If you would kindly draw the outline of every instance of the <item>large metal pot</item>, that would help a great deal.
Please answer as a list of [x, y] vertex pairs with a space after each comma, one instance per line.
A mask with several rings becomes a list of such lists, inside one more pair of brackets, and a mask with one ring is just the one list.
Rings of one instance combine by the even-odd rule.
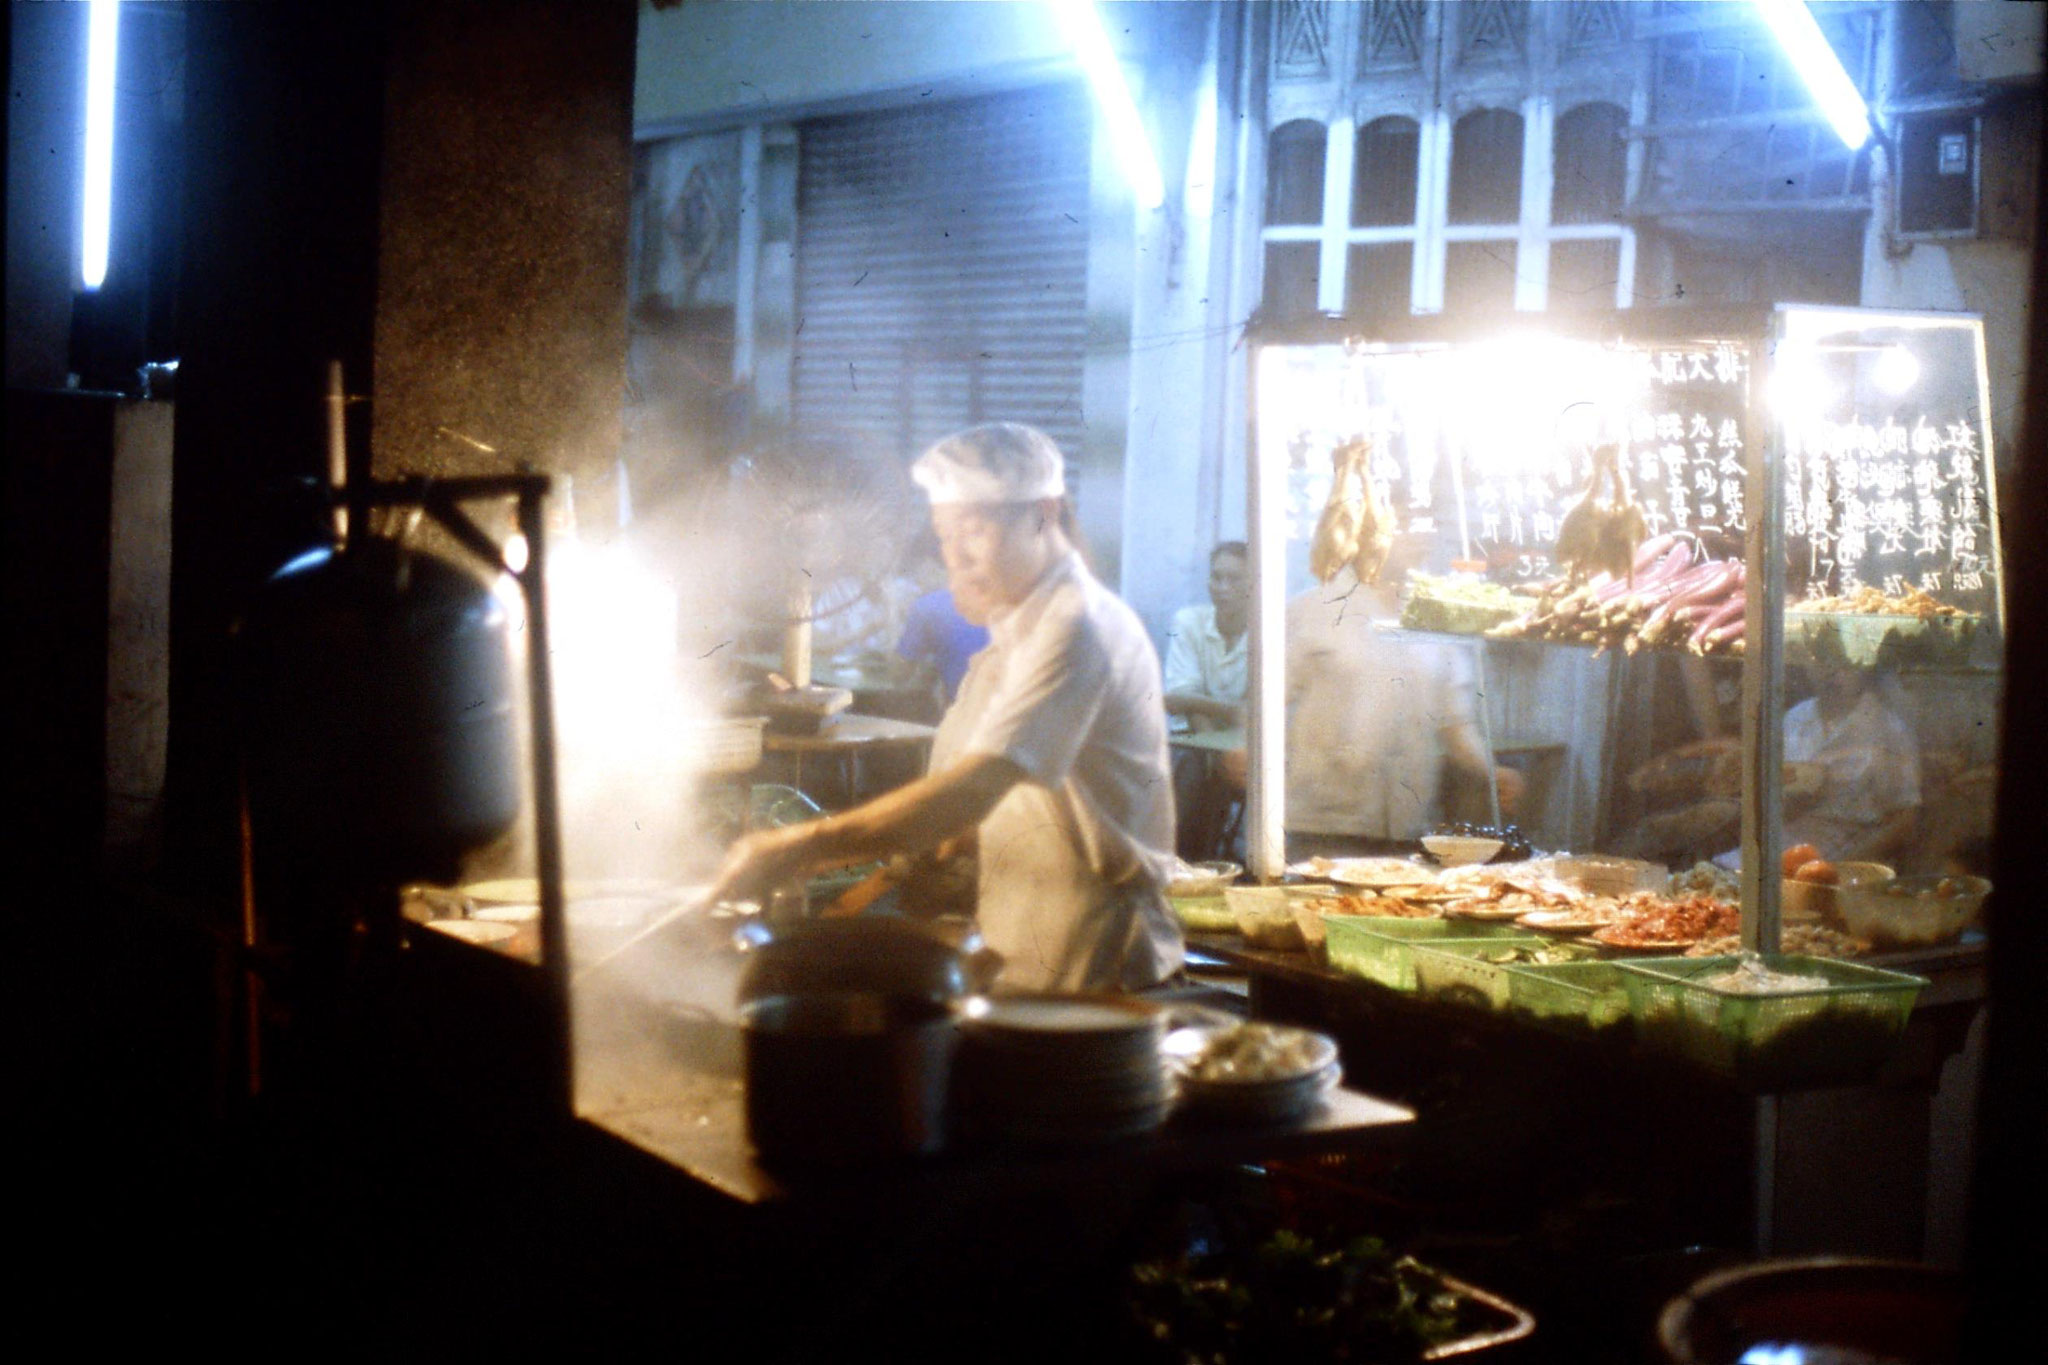
[[971, 920], [923, 920], [891, 915], [867, 915], [838, 919], [813, 919], [778, 925], [750, 919], [738, 932], [737, 940], [750, 954], [739, 983], [738, 998], [743, 1002], [771, 996], [859, 993], [945, 1003], [987, 989], [1001, 960], [985, 946]]
[[932, 1000], [855, 991], [763, 996], [743, 1006], [748, 1134], [763, 1165], [782, 1167], [831, 1167], [932, 1153], [943, 1146], [951, 1061], [957, 1038], [952, 1007]]
[[1967, 1298], [1962, 1278], [1954, 1272], [1915, 1263], [1873, 1259], [1824, 1257], [1761, 1262], [1708, 1275], [1666, 1306], [1658, 1323], [1659, 1343], [1671, 1365], [1730, 1365], [1771, 1352], [1774, 1358], [1818, 1357], [1895, 1361], [1910, 1365], [1952, 1365], [1961, 1360]]
[[506, 833], [519, 812], [521, 795], [508, 614], [479, 577], [437, 556], [381, 539], [359, 538], [344, 551], [316, 550], [287, 563], [260, 588], [239, 628], [239, 648], [251, 817], [261, 839], [306, 874], [391, 882], [451, 880], [461, 857]]

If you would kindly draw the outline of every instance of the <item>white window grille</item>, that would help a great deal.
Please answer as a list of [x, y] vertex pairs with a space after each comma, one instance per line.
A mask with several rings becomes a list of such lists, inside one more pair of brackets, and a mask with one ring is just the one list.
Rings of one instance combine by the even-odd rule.
[[[1627, 8], [1596, 0], [1552, 6], [1493, 0], [1441, 6], [1398, 0], [1346, 5], [1290, 0], [1272, 8], [1270, 131], [1268, 136], [1263, 309], [1269, 316], [1334, 315], [1381, 317], [1403, 313], [1560, 307], [1629, 307], [1634, 300], [1635, 232], [1626, 220], [1629, 113], [1621, 102], [1583, 96], [1586, 82], [1568, 78], [1589, 63], [1610, 62], [1627, 37]], [[1295, 116], [1321, 99], [1321, 116]]]

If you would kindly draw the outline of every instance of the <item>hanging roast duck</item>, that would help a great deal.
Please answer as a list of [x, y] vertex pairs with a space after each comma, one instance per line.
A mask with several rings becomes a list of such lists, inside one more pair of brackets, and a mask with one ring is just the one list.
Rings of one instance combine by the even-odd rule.
[[1574, 584], [1600, 571], [1632, 583], [1635, 549], [1647, 538], [1648, 528], [1641, 510], [1634, 502], [1620, 467], [1620, 446], [1607, 442], [1592, 450], [1592, 473], [1585, 497], [1565, 514], [1556, 537], [1555, 556]]
[[1328, 583], [1349, 563], [1362, 583], [1376, 583], [1393, 546], [1394, 510], [1370, 478], [1371, 442], [1362, 438], [1338, 444], [1331, 454], [1335, 476], [1311, 545], [1310, 568], [1319, 581]]

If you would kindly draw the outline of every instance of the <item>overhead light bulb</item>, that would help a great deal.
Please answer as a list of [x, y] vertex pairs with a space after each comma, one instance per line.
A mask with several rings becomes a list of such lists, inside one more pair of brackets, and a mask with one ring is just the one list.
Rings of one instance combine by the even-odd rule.
[[1860, 149], [1872, 134], [1868, 107], [1804, 0], [1754, 0], [1755, 8], [1776, 39], [1827, 120], [1850, 151]]
[[1110, 44], [1092, 0], [1046, 0], [1090, 82], [1096, 102], [1108, 124], [1117, 157], [1139, 207], [1148, 211], [1162, 207], [1165, 197], [1163, 177], [1122, 68]]

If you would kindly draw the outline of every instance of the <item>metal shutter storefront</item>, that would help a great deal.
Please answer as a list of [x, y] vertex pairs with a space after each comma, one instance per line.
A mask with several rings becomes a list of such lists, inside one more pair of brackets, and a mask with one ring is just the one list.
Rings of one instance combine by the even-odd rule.
[[1013, 420], [1036, 424], [1053, 436], [1072, 463], [1081, 449], [1091, 122], [1083, 87], [1062, 85], [805, 123], [801, 128], [793, 401], [797, 427], [806, 437], [866, 455], [905, 458], [954, 429], [981, 420]]

